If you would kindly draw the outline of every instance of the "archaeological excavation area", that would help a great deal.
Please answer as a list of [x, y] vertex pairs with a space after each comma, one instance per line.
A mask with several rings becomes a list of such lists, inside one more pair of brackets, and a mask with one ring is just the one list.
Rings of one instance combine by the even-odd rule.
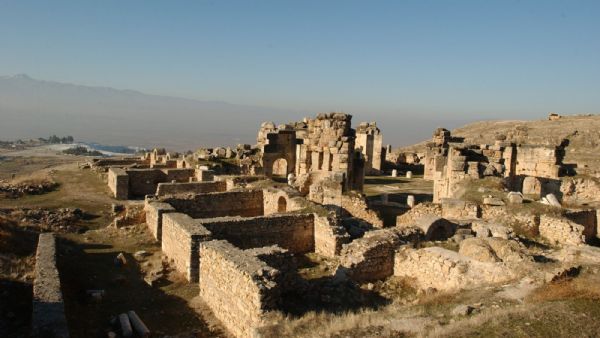
[[[73, 337], [95, 332], [92, 336], [127, 337], [179, 337], [382, 336], [470, 336], [484, 325], [508, 326], [503, 320], [516, 315], [529, 318], [521, 324], [525, 333], [540, 332], [544, 319], [530, 319], [527, 314], [545, 310], [549, 319], [565, 306], [563, 295], [574, 295], [597, 281], [600, 264], [599, 234], [600, 172], [585, 164], [570, 161], [568, 139], [542, 143], [524, 136], [523, 128], [495, 135], [493, 144], [478, 143], [443, 128], [435, 129], [431, 140], [409, 150], [383, 145], [383, 134], [375, 122], [360, 123], [353, 129], [351, 114], [330, 113], [279, 126], [267, 121], [260, 125], [256, 144], [198, 150], [182, 154], [159, 149], [129, 158], [103, 158], [80, 162], [77, 170], [101, 183], [103, 198], [110, 202], [110, 225], [77, 234], [43, 232], [39, 237], [35, 259], [31, 327], [34, 336]], [[579, 298], [577, 306], [595, 304], [580, 313], [597, 314], [594, 287]], [[97, 318], [77, 321], [76, 310]], [[83, 294], [76, 294], [70, 287], [78, 284]], [[560, 302], [550, 310], [548, 301]]]

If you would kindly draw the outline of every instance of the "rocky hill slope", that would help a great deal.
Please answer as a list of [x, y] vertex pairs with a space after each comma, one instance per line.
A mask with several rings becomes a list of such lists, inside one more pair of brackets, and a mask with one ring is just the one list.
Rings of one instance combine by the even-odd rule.
[[[569, 140], [563, 163], [576, 163], [581, 172], [600, 173], [600, 115], [574, 115], [570, 116], [562, 116], [556, 120], [520, 120], [486, 121], [475, 122], [453, 130], [452, 135], [458, 137], [464, 137], [466, 143], [479, 144], [493, 144], [498, 135], [505, 135], [507, 142], [535, 144], [551, 144], [558, 145], [565, 140]], [[427, 142], [422, 142], [415, 145], [401, 149], [401, 151], [412, 151], [419, 152], [423, 150]]]

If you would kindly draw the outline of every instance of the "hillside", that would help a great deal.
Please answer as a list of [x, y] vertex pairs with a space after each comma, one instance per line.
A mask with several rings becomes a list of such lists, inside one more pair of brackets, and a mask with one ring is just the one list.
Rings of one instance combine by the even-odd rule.
[[203, 101], [173, 97], [145, 94], [138, 91], [80, 85], [38, 80], [25, 75], [0, 76], [0, 115], [2, 119], [0, 130], [3, 139], [33, 138], [55, 134], [73, 135], [77, 140], [113, 145], [126, 145], [146, 147], [159, 146], [181, 150], [190, 149], [201, 146], [209, 146], [254, 142], [256, 135], [256, 127], [261, 121], [272, 120], [284, 120], [295, 115], [296, 111], [235, 104], [217, 101]]

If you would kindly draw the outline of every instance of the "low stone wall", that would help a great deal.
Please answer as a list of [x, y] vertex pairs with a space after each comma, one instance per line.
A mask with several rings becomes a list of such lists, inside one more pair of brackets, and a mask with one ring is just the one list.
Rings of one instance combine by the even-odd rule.
[[348, 275], [353, 279], [357, 281], [372, 281], [386, 278], [394, 274], [394, 252], [403, 242], [401, 239], [401, 232], [397, 229], [384, 229], [367, 232], [364, 237], [355, 240], [349, 244], [343, 246], [341, 254], [341, 266], [345, 268]]
[[163, 171], [165, 175], [165, 182], [170, 182], [174, 181], [182, 183], [190, 181], [190, 178], [193, 178], [195, 173], [195, 169], [189, 168], [172, 168], [168, 169], [164, 169]]
[[162, 237], [162, 228], [163, 214], [177, 211], [170, 205], [166, 203], [152, 202], [146, 201], [144, 209], [146, 213], [146, 222], [149, 229], [152, 234], [156, 240], [161, 241]]
[[109, 168], [107, 177], [108, 179], [108, 184], [109, 188], [112, 192], [115, 198], [120, 200], [124, 200], [128, 199], [129, 193], [129, 177], [124, 169], [113, 167]]
[[442, 208], [440, 204], [424, 203], [418, 204], [407, 212], [397, 217], [396, 221], [396, 225], [400, 226], [403, 225], [409, 225], [414, 224], [416, 220], [424, 215], [434, 215], [442, 218]]
[[598, 210], [592, 210], [588, 210], [568, 211], [565, 215], [566, 218], [576, 223], [584, 226], [584, 235], [586, 236], [586, 240], [596, 237], [598, 237]]
[[275, 215], [243, 218], [241, 217], [226, 217], [201, 220], [203, 226], [211, 232], [214, 238], [227, 240], [239, 248], [243, 249], [274, 245], [277, 245], [294, 253], [305, 253], [314, 251], [314, 216], [311, 214], [277, 214]]
[[419, 288], [424, 289], [433, 288], [441, 291], [456, 290], [475, 287], [487, 284], [503, 283], [515, 278], [513, 272], [502, 263], [489, 263], [476, 261], [452, 251], [439, 247], [431, 247], [417, 250], [409, 248], [404, 248], [398, 251], [395, 256], [394, 271], [395, 276], [411, 278], [415, 280]]
[[171, 205], [179, 212], [187, 214], [193, 218], [208, 218], [232, 216], [238, 216], [249, 217], [260, 216], [264, 214], [263, 203], [263, 194], [262, 190], [252, 190], [250, 191], [234, 191], [214, 193], [202, 194], [186, 197], [168, 197], [162, 198], [162, 201]]
[[218, 180], [222, 180], [226, 182], [227, 189], [228, 191], [241, 186], [245, 186], [248, 184], [263, 180], [267, 178], [264, 176], [220, 176], [215, 178]]
[[384, 226], [383, 221], [375, 210], [370, 209], [365, 198], [356, 196], [342, 195], [341, 208], [348, 213], [353, 217], [360, 219], [367, 222], [375, 227], [381, 228]]
[[584, 234], [586, 230], [584, 226], [573, 222], [563, 218], [559, 218], [550, 216], [544, 215], [540, 216], [539, 235], [554, 245], [580, 245], [586, 243], [586, 238]]
[[200, 295], [216, 317], [231, 334], [236, 337], [258, 337], [257, 329], [265, 325], [267, 312], [275, 309], [280, 295], [279, 285], [275, 282], [280, 272], [269, 266], [252, 254], [236, 248], [226, 241], [215, 241], [203, 242], [200, 247], [200, 255], [202, 259], [200, 263]]
[[298, 193], [294, 191], [292, 192], [280, 189], [271, 188], [269, 189], [263, 189], [264, 215], [268, 215], [277, 213], [281, 213], [300, 210], [303, 207], [297, 203], [295, 198]]
[[226, 191], [226, 186], [225, 182], [214, 181], [212, 182], [197, 182], [175, 183], [159, 183], [156, 191], [156, 195], [160, 197], [169, 195], [188, 194], [195, 194], [217, 192], [222, 192]]
[[165, 182], [167, 181], [166, 177], [163, 171], [156, 169], [128, 169], [126, 172], [129, 178], [129, 195], [132, 197], [141, 197], [147, 195], [151, 195], [155, 194], [158, 183]]
[[340, 254], [343, 244], [346, 244], [350, 242], [350, 236], [346, 231], [344, 227], [338, 224], [334, 224], [334, 221], [324, 216], [315, 216], [314, 223], [314, 232], [315, 252], [326, 257], [334, 257]]
[[442, 217], [449, 219], [474, 219], [480, 217], [481, 212], [478, 205], [474, 202], [461, 200], [457, 199], [444, 198], [441, 200], [442, 208]]
[[65, 338], [69, 337], [69, 333], [64, 310], [64, 304], [60, 284], [59, 273], [56, 264], [56, 242], [53, 233], [41, 233], [39, 237], [36, 257], [35, 274], [33, 288], [32, 337], [48, 337]]
[[207, 229], [203, 227], [200, 220], [194, 219], [187, 215], [180, 213], [167, 213], [163, 214], [162, 231], [162, 252], [169, 258], [176, 270], [184, 274], [188, 281], [193, 282], [198, 282], [199, 243], [203, 241], [211, 240], [211, 233]]

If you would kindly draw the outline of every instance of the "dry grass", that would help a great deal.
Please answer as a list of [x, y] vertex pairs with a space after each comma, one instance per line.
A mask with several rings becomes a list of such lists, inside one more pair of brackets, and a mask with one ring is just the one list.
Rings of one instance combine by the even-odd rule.
[[[369, 336], [392, 337], [422, 336], [431, 328], [438, 324], [439, 318], [445, 318], [454, 306], [455, 294], [437, 293], [422, 296], [415, 304], [404, 305], [401, 299], [397, 299], [389, 305], [376, 309], [363, 309], [356, 311], [339, 314], [320, 312], [309, 312], [298, 318], [286, 317], [279, 314], [273, 314], [271, 319], [273, 323], [278, 323], [262, 329], [262, 333], [267, 337], [362, 337]], [[414, 290], [409, 286], [404, 284], [405, 280], [397, 280], [396, 284], [403, 286], [406, 298], [414, 299]]]
[[526, 298], [527, 301], [535, 303], [573, 299], [584, 299], [600, 301], [600, 277], [596, 275], [586, 275], [586, 276], [569, 280], [565, 280], [560, 282], [547, 284], [539, 288]]

